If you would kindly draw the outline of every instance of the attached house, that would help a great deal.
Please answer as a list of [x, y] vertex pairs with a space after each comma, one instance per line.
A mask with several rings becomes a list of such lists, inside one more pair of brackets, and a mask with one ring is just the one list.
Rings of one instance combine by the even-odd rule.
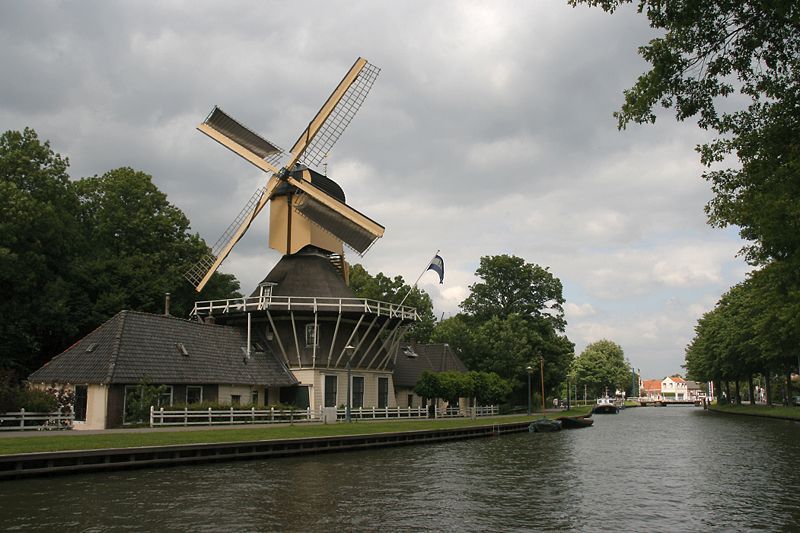
[[[467, 368], [448, 344], [401, 344], [400, 354], [397, 359], [394, 371], [394, 383], [398, 407], [417, 407], [427, 405], [427, 399], [422, 398], [414, 392], [414, 388], [422, 375], [424, 371], [435, 372], [441, 372], [452, 371], [466, 373]], [[444, 402], [439, 400], [443, 404], [439, 407], [444, 407]]]
[[685, 380], [679, 376], [671, 376], [663, 379], [661, 383], [661, 393], [663, 398], [669, 400], [685, 401], [689, 399], [688, 394], [687, 384]]
[[643, 380], [642, 384], [643, 394], [643, 398], [649, 401], [656, 401], [662, 399], [661, 393], [662, 381], [655, 379], [651, 379], [649, 380]]
[[694, 381], [687, 380], [686, 382], [688, 397], [686, 397], [690, 400], [696, 401], [706, 397], [702, 390], [700, 384]]
[[210, 324], [168, 316], [129, 311], [122, 311], [29, 376], [31, 386], [43, 388], [53, 386], [74, 390], [75, 396], [75, 429], [102, 429], [122, 425], [129, 396], [136, 394], [142, 382], [165, 386], [165, 391], [159, 399], [159, 405], [189, 404], [207, 401], [230, 404], [275, 404], [298, 384], [297, 380], [281, 361], [261, 343], [252, 341], [248, 350], [246, 332], [240, 328]]

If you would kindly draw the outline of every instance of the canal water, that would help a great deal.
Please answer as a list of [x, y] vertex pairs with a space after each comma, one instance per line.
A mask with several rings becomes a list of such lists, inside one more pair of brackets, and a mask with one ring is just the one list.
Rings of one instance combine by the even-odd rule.
[[800, 423], [713, 414], [692, 407], [630, 408], [617, 415], [596, 415], [592, 428], [548, 434], [521, 434], [468, 441], [324, 455], [0, 482], [0, 530], [95, 531], [151, 530], [156, 531], [375, 531], [528, 531], [800, 531]]

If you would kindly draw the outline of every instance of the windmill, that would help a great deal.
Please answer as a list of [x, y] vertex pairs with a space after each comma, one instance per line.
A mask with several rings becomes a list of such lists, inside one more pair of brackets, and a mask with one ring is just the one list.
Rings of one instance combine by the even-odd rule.
[[272, 143], [249, 129], [216, 106], [197, 129], [270, 175], [266, 185], [257, 189], [245, 206], [212, 248], [211, 254], [205, 256], [186, 273], [186, 277], [199, 293], [266, 205], [270, 200], [269, 246], [285, 255], [293, 254], [309, 244], [340, 258], [342, 270], [344, 266], [342, 242], [362, 256], [384, 232], [384, 227], [345, 203], [344, 193], [336, 183], [308, 167], [319, 165], [348, 125], [362, 104], [381, 70], [359, 57], [299, 137], [285, 158], [285, 152]]

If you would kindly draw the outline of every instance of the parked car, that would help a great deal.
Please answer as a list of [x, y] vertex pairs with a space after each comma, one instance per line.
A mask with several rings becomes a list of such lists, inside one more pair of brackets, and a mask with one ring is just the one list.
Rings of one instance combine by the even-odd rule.
[[795, 406], [800, 406], [800, 396], [796, 396], [792, 398], [792, 402], [791, 403]]

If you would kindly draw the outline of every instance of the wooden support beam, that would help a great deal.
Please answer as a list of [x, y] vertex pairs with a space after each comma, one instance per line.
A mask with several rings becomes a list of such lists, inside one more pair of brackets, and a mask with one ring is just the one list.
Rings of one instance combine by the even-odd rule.
[[298, 366], [302, 369], [302, 361], [300, 352], [299, 348], [299, 344], [297, 335], [295, 319], [294, 312], [290, 310], [290, 315], [292, 328], [294, 339], [296, 349], [296, 353], [298, 361]]
[[327, 366], [330, 367], [331, 360], [333, 351], [336, 341], [338, 333], [339, 326], [341, 321], [342, 313], [341, 315], [341, 308], [339, 314], [337, 315], [337, 319], [329, 351], [327, 362]]
[[[358, 328], [366, 315], [362, 314], [352, 332], [345, 345], [336, 361], [334, 366], [337, 367], [345, 353], [345, 349], [350, 343], [358, 330]], [[352, 364], [351, 367], [352, 369]]]
[[387, 319], [382, 325], [380, 329], [376, 333], [372, 341], [362, 356], [361, 360], [359, 362], [359, 367], [363, 361], [368, 355], [379, 338], [381, 333], [382, 333], [389, 323], [390, 321]]
[[268, 309], [266, 313], [274, 336], [276, 340], [281, 351], [283, 357], [288, 367], [289, 361], [288, 356], [285, 350], [279, 334], [275, 326], [271, 313], [270, 313]]

